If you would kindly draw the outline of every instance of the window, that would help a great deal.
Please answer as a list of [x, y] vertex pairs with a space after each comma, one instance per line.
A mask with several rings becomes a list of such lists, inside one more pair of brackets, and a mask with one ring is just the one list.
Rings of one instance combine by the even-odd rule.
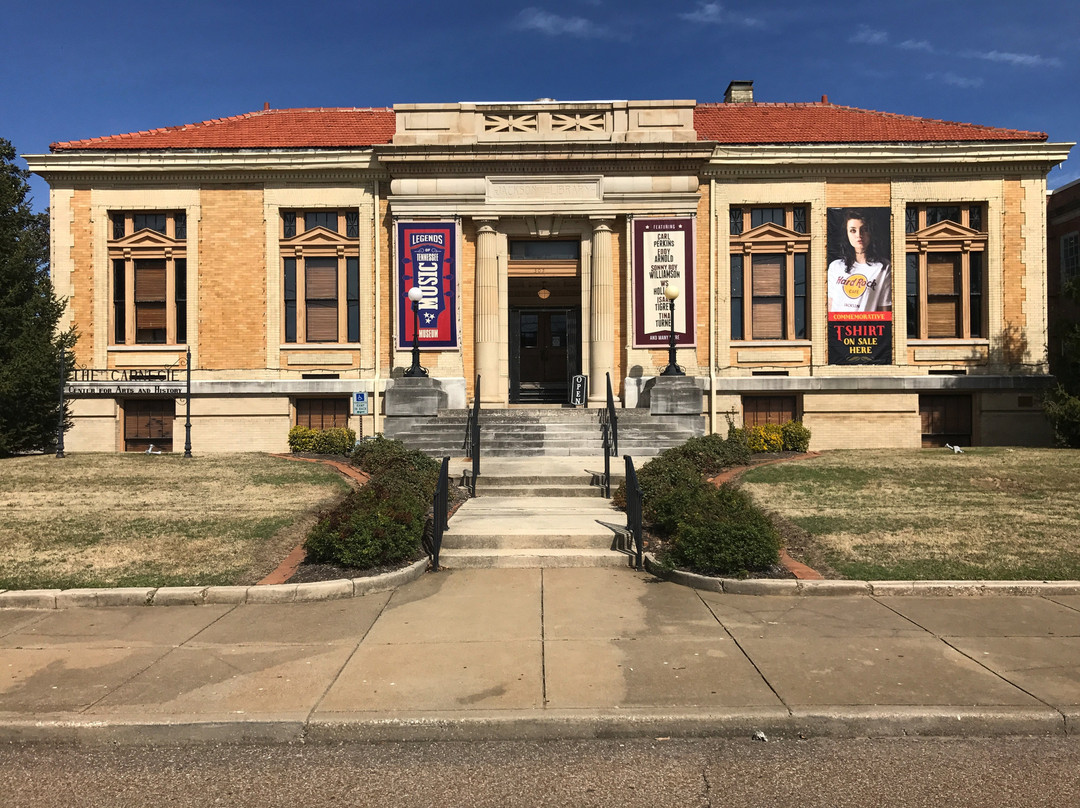
[[296, 425], [322, 430], [334, 428], [344, 428], [348, 426], [348, 399], [339, 398], [302, 398], [296, 400]]
[[123, 402], [125, 452], [147, 452], [152, 446], [154, 451], [172, 452], [173, 423], [175, 418], [175, 402], [171, 400], [130, 399]]
[[729, 211], [731, 242], [730, 264], [731, 336], [732, 340], [790, 340], [807, 338], [807, 307], [809, 238], [806, 206], [732, 207]]
[[360, 324], [359, 235], [359, 212], [355, 210], [311, 210], [307, 211], [283, 211], [281, 215], [280, 245], [282, 257], [283, 287], [283, 334], [285, 343], [354, 343], [359, 341]]
[[912, 339], [965, 339], [986, 337], [984, 290], [986, 286], [986, 269], [984, 257], [987, 247], [985, 206], [981, 204], [951, 205], [907, 205], [906, 216], [907, 243], [906, 269], [908, 337]]
[[942, 447], [947, 443], [956, 446], [970, 446], [972, 437], [972, 397], [968, 395], [919, 395], [919, 408], [922, 427], [922, 444], [923, 448]]
[[186, 344], [187, 304], [186, 215], [184, 211], [158, 212], [113, 211], [109, 215], [111, 224], [108, 251], [112, 266], [112, 343], [117, 345], [156, 344]]
[[1063, 284], [1080, 277], [1080, 233], [1073, 232], [1063, 236], [1060, 241], [1062, 280]]
[[744, 428], [767, 424], [783, 424], [797, 419], [797, 402], [795, 396], [742, 396]]

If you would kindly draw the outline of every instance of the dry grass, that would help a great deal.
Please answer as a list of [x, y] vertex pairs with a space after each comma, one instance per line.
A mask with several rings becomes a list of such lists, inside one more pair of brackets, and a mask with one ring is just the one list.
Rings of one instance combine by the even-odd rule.
[[306, 534], [318, 510], [328, 506], [349, 489], [340, 474], [319, 464], [299, 463], [259, 454], [210, 455], [185, 460], [178, 455], [82, 454], [60, 459], [44, 456], [0, 460], [0, 588], [143, 585], [250, 584], [265, 576]]
[[1080, 531], [1080, 451], [1044, 449], [971, 448], [958, 455], [943, 449], [836, 451], [808, 460], [770, 466], [750, 471], [743, 477], [746, 489], [764, 506], [808, 532], [803, 549], [804, 560], [849, 579], [1031, 579], [1056, 580], [1080, 578], [1080, 553], [1075, 544]]

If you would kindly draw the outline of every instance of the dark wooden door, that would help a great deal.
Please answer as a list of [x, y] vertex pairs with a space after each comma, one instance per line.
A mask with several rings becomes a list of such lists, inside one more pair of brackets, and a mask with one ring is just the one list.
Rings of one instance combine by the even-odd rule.
[[152, 445], [154, 451], [172, 452], [172, 443], [173, 423], [175, 416], [175, 401], [169, 400], [128, 399], [124, 403], [124, 432], [126, 452], [146, 452]]
[[512, 399], [517, 402], [566, 402], [568, 395], [569, 377], [576, 372], [577, 348], [576, 310], [567, 309], [547, 309], [523, 308], [512, 312], [511, 359], [514, 366], [511, 373]]

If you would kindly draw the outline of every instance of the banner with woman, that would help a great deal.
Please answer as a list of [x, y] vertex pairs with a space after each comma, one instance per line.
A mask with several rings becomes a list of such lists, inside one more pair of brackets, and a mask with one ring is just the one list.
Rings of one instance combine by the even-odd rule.
[[829, 363], [841, 365], [888, 364], [892, 363], [892, 283], [890, 237], [890, 209], [886, 207], [863, 208], [829, 208], [827, 212], [827, 266]]

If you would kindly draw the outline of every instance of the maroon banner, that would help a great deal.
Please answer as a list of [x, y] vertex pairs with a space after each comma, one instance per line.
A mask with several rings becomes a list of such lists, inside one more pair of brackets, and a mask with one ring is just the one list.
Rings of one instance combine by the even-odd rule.
[[632, 221], [634, 343], [635, 348], [668, 347], [671, 330], [671, 307], [664, 290], [671, 283], [679, 288], [674, 309], [676, 344], [682, 346], [695, 345], [694, 266], [694, 218], [678, 218], [636, 219]]
[[862, 208], [830, 208], [827, 212], [828, 355], [830, 364], [845, 365], [874, 364], [891, 364], [893, 337], [890, 226], [890, 209], [883, 207]]

